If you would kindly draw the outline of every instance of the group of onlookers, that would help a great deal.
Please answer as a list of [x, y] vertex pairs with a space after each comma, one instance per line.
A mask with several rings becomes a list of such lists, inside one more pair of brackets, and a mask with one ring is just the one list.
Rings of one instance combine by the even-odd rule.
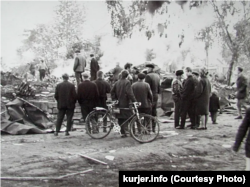
[[[172, 85], [173, 98], [175, 106], [175, 111], [174, 124], [176, 129], [185, 129], [186, 118], [188, 114], [191, 124], [187, 126], [193, 129], [198, 129], [200, 130], [208, 128], [206, 126], [207, 123], [210, 105], [212, 105], [214, 109], [214, 116], [218, 109], [217, 103], [210, 102], [211, 85], [207, 77], [208, 72], [207, 72], [206, 68], [202, 68], [199, 72], [193, 71], [189, 66], [185, 68], [186, 79], [183, 80], [184, 71], [180, 70], [176, 71], [176, 79], [173, 80]], [[216, 118], [213, 122], [216, 123]], [[200, 121], [202, 122], [200, 125]]]
[[[110, 99], [118, 101], [117, 107], [121, 108], [120, 112], [117, 116], [119, 125], [121, 125], [128, 117], [132, 115], [132, 111], [123, 108], [130, 108], [129, 105], [132, 102], [140, 102], [139, 112], [146, 113], [157, 117], [157, 107], [158, 95], [160, 92], [160, 76], [153, 71], [154, 67], [154, 64], [146, 64], [147, 72], [140, 73], [137, 68], [133, 68], [132, 64], [130, 63], [125, 64], [124, 69], [120, 67], [118, 62], [112, 72], [114, 76], [115, 82], [112, 86], [106, 81], [104, 79], [104, 72], [100, 71], [97, 60], [91, 55], [92, 59], [91, 60], [90, 69], [91, 75], [85, 72], [86, 60], [81, 56], [80, 51], [76, 51], [76, 56], [74, 66], [75, 75], [77, 82], [76, 90], [74, 85], [68, 81], [69, 76], [66, 74], [62, 74], [63, 82], [58, 84], [55, 91], [55, 98], [58, 104], [58, 113], [57, 126], [55, 135], [58, 135], [65, 113], [67, 116], [67, 126], [66, 135], [68, 135], [72, 125], [72, 120], [74, 112], [75, 104], [77, 100], [81, 107], [82, 119], [84, 121], [89, 113], [96, 107], [100, 107], [107, 108], [106, 102], [108, 93], [112, 94]], [[126, 137], [127, 125], [122, 125], [121, 130], [122, 137]], [[154, 132], [154, 125], [153, 130]]]

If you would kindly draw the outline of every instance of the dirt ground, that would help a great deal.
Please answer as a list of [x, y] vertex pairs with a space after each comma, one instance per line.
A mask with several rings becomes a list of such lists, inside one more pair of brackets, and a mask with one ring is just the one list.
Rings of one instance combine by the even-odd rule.
[[[74, 127], [78, 130], [70, 132], [70, 136], [66, 136], [61, 132], [57, 138], [52, 133], [32, 135], [1, 135], [1, 177], [57, 177], [92, 169], [92, 171], [82, 174], [69, 176], [61, 180], [12, 181], [10, 180], [1, 180], [2, 187], [13, 187], [42, 186], [46, 187], [63, 186], [91, 186], [95, 187], [110, 186], [118, 186], [118, 170], [145, 170], [188, 171], [197, 170], [201, 171], [234, 170], [245, 170], [245, 159], [244, 142], [240, 150], [236, 155], [231, 151], [231, 147], [234, 142], [236, 133], [241, 121], [234, 119], [238, 113], [229, 114], [224, 112], [218, 116], [218, 124], [214, 125], [209, 117], [207, 130], [193, 130], [189, 129], [181, 130], [175, 129], [173, 123], [160, 123], [160, 135], [156, 140], [150, 143], [142, 144], [135, 141], [132, 137], [122, 138], [116, 133], [112, 131], [110, 135], [104, 139], [98, 140], [93, 139], [86, 134], [83, 126], [74, 124]], [[79, 156], [80, 153], [107, 163], [107, 166]], [[106, 159], [106, 156], [114, 156], [113, 160]], [[169, 118], [165, 116], [158, 119], [161, 121]]]

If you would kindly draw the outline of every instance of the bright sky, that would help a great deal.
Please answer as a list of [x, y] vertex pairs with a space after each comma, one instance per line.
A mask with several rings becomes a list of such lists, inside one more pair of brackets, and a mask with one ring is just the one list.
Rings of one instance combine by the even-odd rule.
[[[11, 63], [10, 66], [13, 66], [16, 62], [18, 65], [16, 53], [17, 48], [22, 45], [23, 33], [24, 29], [30, 29], [34, 28], [38, 24], [45, 24], [50, 22], [53, 20], [54, 12], [55, 7], [58, 5], [58, 1], [43, 1], [1, 1], [1, 56], [4, 63], [7, 64]], [[107, 29], [107, 22], [109, 22], [108, 17], [106, 5], [103, 1], [82, 1], [85, 5], [86, 10], [88, 18], [86, 23], [87, 33], [98, 33]]]

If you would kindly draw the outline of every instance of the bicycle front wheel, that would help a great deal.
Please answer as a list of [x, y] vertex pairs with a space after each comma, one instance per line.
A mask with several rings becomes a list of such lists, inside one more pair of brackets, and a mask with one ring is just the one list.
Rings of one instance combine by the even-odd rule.
[[86, 131], [88, 135], [95, 139], [101, 139], [106, 137], [107, 136], [108, 136], [112, 129], [112, 126], [110, 118], [108, 114], [104, 111], [94, 110], [87, 116], [86, 121]]
[[159, 134], [160, 129], [158, 120], [154, 117], [150, 115], [141, 113], [140, 115], [139, 113], [139, 120], [137, 116], [136, 116], [131, 120], [130, 125], [130, 133], [133, 138], [137, 141], [141, 143], [146, 143], [151, 142], [155, 140]]

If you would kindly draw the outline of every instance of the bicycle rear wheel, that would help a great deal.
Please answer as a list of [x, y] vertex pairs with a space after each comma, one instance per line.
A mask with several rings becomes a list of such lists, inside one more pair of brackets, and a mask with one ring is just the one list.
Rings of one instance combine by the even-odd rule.
[[88, 135], [95, 139], [100, 139], [105, 138], [109, 134], [112, 129], [112, 126], [110, 118], [106, 111], [95, 110], [90, 113], [89, 114], [86, 119], [86, 131]]
[[139, 113], [139, 120], [137, 116], [136, 116], [131, 120], [130, 125], [130, 133], [133, 138], [137, 141], [141, 143], [146, 143], [151, 142], [156, 139], [159, 134], [160, 127], [159, 126], [158, 120], [154, 117], [150, 115], [141, 113], [140, 115]]

